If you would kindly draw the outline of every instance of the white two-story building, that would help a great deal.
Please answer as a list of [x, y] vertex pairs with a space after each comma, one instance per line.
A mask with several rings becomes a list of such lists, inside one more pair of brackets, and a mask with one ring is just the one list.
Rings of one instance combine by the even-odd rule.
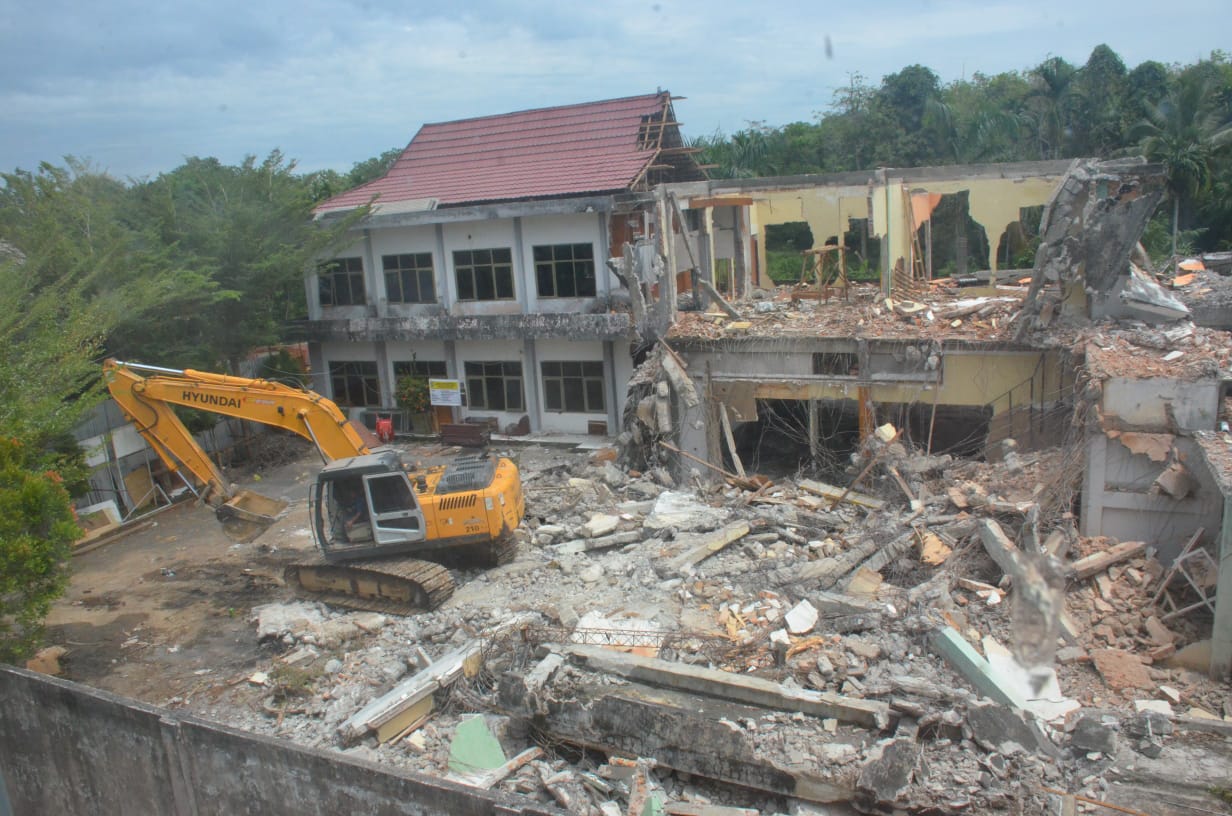
[[627, 292], [605, 263], [629, 241], [646, 234], [653, 223], [652, 187], [667, 182], [703, 179], [704, 174], [682, 142], [668, 92], [423, 126], [385, 176], [323, 202], [317, 209], [318, 219], [332, 219], [371, 202], [373, 212], [355, 227], [352, 246], [308, 274], [309, 318], [307, 336], [316, 389], [359, 414], [393, 406], [397, 378], [412, 375], [461, 380], [466, 401], [458, 417], [494, 417], [503, 429], [527, 416], [530, 430], [572, 433], [616, 432], [632, 368], [636, 334], [627, 306]]

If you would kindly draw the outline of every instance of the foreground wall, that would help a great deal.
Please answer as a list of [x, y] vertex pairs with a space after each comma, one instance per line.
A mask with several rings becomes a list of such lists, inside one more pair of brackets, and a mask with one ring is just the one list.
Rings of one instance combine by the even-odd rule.
[[15, 814], [175, 814], [181, 816], [218, 813], [299, 816], [358, 814], [469, 816], [559, 814], [519, 798], [464, 787], [424, 775], [394, 772], [381, 766], [234, 730], [35, 673], [0, 667], [0, 776]]

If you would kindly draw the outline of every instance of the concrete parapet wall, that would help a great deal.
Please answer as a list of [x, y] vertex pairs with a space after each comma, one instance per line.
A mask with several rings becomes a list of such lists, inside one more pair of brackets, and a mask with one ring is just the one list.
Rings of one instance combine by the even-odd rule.
[[421, 816], [535, 816], [561, 813], [521, 798], [466, 787], [423, 775], [393, 771], [375, 764], [246, 733], [28, 671], [0, 667], [0, 774], [15, 814], [175, 814], [181, 816], [221, 813], [308, 816], [358, 813]]
[[450, 341], [462, 340], [557, 339], [612, 340], [631, 339], [635, 333], [630, 315], [622, 312], [607, 312], [599, 314], [555, 314], [543, 313], [527, 314], [451, 316], [445, 315], [307, 321], [302, 326], [307, 339], [314, 341], [399, 341], [428, 339]]

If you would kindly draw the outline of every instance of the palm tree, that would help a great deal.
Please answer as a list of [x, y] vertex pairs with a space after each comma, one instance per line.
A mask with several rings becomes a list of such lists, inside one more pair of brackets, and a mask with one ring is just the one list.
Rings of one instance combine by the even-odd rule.
[[1173, 206], [1171, 255], [1176, 255], [1181, 199], [1189, 199], [1210, 185], [1212, 177], [1212, 165], [1215, 155], [1232, 143], [1232, 124], [1219, 109], [1213, 87], [1209, 79], [1190, 74], [1179, 77], [1167, 94], [1157, 105], [1148, 105], [1145, 118], [1134, 128], [1147, 158], [1163, 165]]
[[1075, 81], [1078, 75], [1077, 69], [1060, 57], [1051, 57], [1030, 72], [1033, 78], [1033, 87], [1029, 98], [1035, 100], [1041, 158], [1061, 158], [1064, 153], [1064, 142], [1068, 131], [1070, 110], [1075, 97], [1079, 95], [1078, 85]]

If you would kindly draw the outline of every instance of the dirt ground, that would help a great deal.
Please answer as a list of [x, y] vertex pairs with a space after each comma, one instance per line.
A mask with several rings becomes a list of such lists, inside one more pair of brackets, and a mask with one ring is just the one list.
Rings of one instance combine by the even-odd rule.
[[47, 643], [69, 650], [61, 660], [64, 678], [162, 706], [220, 678], [242, 677], [264, 657], [248, 613], [255, 606], [292, 597], [281, 578], [284, 565], [315, 548], [307, 526], [306, 495], [319, 460], [306, 449], [293, 461], [254, 479], [252, 474], [232, 474], [242, 486], [292, 502], [281, 521], [252, 543], [240, 545], [226, 538], [209, 508], [185, 501], [152, 515], [129, 534], [72, 559], [72, 579], [66, 595], [57, 602], [47, 621]]

